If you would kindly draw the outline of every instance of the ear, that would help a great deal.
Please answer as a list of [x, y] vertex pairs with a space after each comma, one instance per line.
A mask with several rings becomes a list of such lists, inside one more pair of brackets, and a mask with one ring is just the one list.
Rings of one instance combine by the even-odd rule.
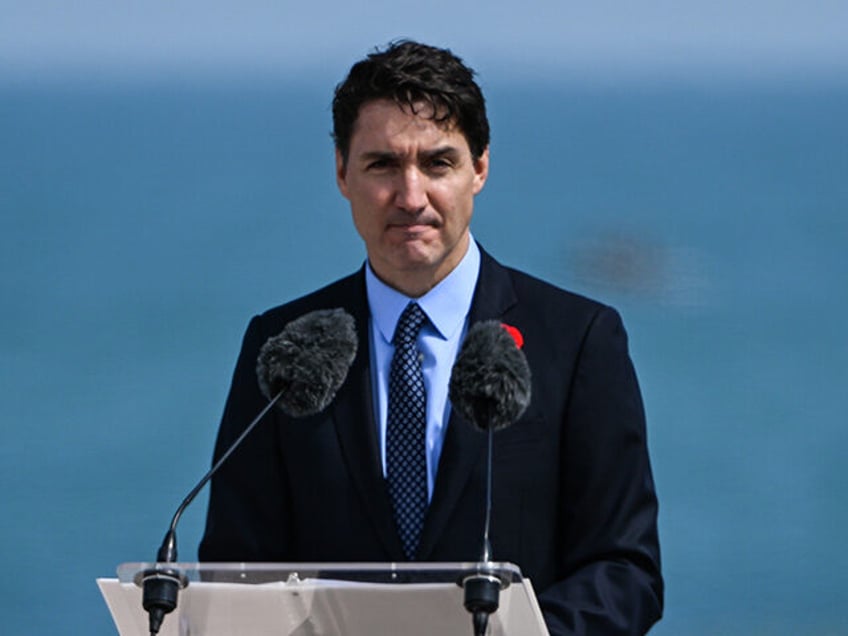
[[474, 177], [473, 188], [473, 193], [476, 195], [482, 190], [488, 177], [489, 165], [489, 147], [487, 146], [479, 157], [473, 160]]
[[336, 175], [336, 180], [339, 190], [343, 197], [349, 198], [346, 177], [346, 167], [345, 162], [340, 151], [336, 148], [335, 153]]

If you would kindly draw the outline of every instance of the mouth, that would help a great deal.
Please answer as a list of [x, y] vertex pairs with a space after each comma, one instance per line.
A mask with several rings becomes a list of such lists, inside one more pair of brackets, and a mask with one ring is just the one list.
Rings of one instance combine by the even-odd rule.
[[415, 234], [431, 230], [434, 226], [430, 224], [415, 223], [417, 224], [396, 224], [390, 225], [390, 229], [394, 229], [403, 232]]
[[407, 225], [405, 226], [392, 226], [389, 231], [389, 235], [392, 236], [394, 241], [401, 243], [411, 244], [429, 240], [435, 230], [431, 225]]
[[407, 238], [415, 238], [425, 233], [435, 230], [438, 225], [434, 222], [418, 220], [412, 222], [394, 222], [389, 224], [387, 229], [392, 232], [402, 234]]

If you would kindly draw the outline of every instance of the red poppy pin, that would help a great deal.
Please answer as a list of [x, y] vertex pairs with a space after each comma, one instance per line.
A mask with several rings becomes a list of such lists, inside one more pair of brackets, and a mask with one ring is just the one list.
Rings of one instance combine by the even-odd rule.
[[501, 323], [501, 327], [505, 329], [513, 339], [517, 347], [517, 348], [521, 349], [523, 347], [524, 341], [523, 335], [521, 333], [516, 327], [509, 325], [505, 323]]

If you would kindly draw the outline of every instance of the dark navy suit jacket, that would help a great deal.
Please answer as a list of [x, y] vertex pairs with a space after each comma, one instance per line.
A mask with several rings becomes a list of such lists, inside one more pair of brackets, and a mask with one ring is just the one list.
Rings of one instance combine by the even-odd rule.
[[[613, 309], [505, 267], [483, 252], [479, 279], [471, 307], [470, 324], [492, 318], [520, 329], [532, 375], [532, 400], [519, 422], [495, 434], [491, 537], [494, 560], [515, 562], [532, 582], [551, 634], [643, 634], [661, 617], [663, 597], [657, 530], [657, 505], [647, 448], [643, 407], [621, 320]], [[277, 411], [262, 422], [212, 481], [206, 530], [198, 554], [202, 561], [272, 562], [405, 561], [381, 468], [370, 388], [369, 319], [363, 270], [313, 293], [253, 318], [247, 330], [214, 451], [219, 456], [267, 402], [257, 387], [255, 368], [259, 347], [292, 320], [314, 309], [342, 307], [355, 317], [360, 346], [347, 378], [330, 407], [316, 416], [294, 420]], [[480, 558], [484, 508], [486, 437], [455, 414], [450, 419], [419, 549], [421, 561], [476, 561]]]

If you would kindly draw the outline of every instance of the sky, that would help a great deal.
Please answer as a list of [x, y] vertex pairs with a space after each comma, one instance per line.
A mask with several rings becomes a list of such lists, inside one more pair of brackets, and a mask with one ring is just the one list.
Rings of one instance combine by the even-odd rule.
[[545, 0], [468, 2], [464, 0], [434, 0], [426, 3], [386, 0], [357, 3], [327, 0], [294, 3], [281, 0], [153, 0], [118, 2], [111, 0], [0, 0], [0, 75], [21, 75], [187, 73], [302, 72], [327, 71], [337, 76], [352, 59], [394, 38], [409, 37], [452, 48], [475, 66], [505, 67], [516, 73], [563, 71], [578, 73], [687, 73], [694, 69], [746, 75], [769, 74], [848, 73], [848, 3], [843, 0], [720, 0], [693, 2], [666, 0], [572, 2]]

